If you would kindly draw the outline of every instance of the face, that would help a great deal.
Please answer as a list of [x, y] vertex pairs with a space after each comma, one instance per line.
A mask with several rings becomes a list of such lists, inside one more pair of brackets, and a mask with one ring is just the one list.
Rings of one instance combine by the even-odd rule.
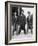
[[15, 14], [15, 18], [17, 18], [16, 14], [17, 14], [15, 11], [14, 16]]
[[21, 15], [22, 17], [23, 12], [22, 10]]
[[14, 14], [16, 17], [16, 12]]

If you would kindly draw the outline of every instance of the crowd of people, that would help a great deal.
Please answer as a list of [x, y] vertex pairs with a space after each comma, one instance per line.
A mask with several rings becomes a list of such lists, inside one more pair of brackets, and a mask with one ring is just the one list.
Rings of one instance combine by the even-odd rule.
[[[17, 34], [21, 34], [20, 33], [23, 29], [25, 35], [26, 34], [27, 34], [30, 28], [31, 32], [32, 33], [33, 33], [32, 28], [33, 30], [33, 16], [30, 12], [29, 10], [27, 13], [28, 14], [27, 19], [25, 14], [24, 16], [24, 12], [21, 8], [21, 14], [19, 15], [18, 16], [16, 10], [13, 14], [12, 19], [12, 24], [14, 28], [13, 29], [13, 36], [14, 34], [15, 30]], [[27, 23], [27, 33], [25, 27], [26, 25]]]

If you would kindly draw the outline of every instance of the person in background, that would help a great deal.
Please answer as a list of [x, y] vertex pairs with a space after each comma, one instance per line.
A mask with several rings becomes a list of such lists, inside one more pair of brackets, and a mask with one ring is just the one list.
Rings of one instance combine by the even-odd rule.
[[28, 11], [27, 23], [27, 34], [30, 28], [31, 32], [32, 34], [33, 32], [32, 30], [33, 26], [33, 15]]
[[14, 12], [12, 17], [13, 29], [13, 36], [15, 31], [16, 31], [16, 28], [17, 24], [16, 26], [17, 22], [17, 12]]

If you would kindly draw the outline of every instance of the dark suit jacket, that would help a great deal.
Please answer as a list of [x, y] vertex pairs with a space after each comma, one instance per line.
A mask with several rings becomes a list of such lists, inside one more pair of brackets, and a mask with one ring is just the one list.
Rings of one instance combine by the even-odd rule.
[[20, 25], [20, 28], [23, 29], [25, 28], [26, 21], [26, 17], [23, 13], [22, 17], [20, 14], [17, 19], [17, 24]]
[[17, 21], [15, 17], [15, 15], [13, 15], [12, 18], [12, 24], [14, 24], [15, 23], [16, 25], [16, 21]]
[[30, 16], [30, 21], [29, 19], [29, 15], [27, 18], [27, 23], [29, 28], [32, 28], [33, 24], [33, 15]]
[[26, 16], [24, 15], [21, 16], [20, 14], [17, 18], [17, 23], [20, 25], [25, 25], [26, 23]]

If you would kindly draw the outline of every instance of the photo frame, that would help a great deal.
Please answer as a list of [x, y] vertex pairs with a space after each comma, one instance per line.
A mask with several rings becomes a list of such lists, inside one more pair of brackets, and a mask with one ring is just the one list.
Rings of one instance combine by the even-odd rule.
[[[36, 43], [37, 42], [37, 3], [32, 3], [32, 2], [13, 2], [13, 1], [7, 1], [5, 2], [5, 44], [11, 45], [11, 44]], [[33, 16], [29, 19], [28, 16]], [[26, 23], [25, 26], [24, 23]], [[16, 17], [17, 19], [14, 18]], [[19, 17], [22, 16], [22, 17]], [[24, 16], [26, 16], [24, 17]], [[26, 18], [25, 17], [26, 17]], [[24, 18], [25, 18], [25, 19]], [[31, 19], [32, 18], [32, 19]], [[30, 20], [31, 20], [31, 21]], [[31, 23], [31, 24], [30, 24]], [[20, 28], [19, 27], [20, 27]], [[23, 29], [23, 30], [22, 30]], [[19, 33], [20, 32], [20, 33]], [[25, 33], [25, 34], [24, 34]]]

